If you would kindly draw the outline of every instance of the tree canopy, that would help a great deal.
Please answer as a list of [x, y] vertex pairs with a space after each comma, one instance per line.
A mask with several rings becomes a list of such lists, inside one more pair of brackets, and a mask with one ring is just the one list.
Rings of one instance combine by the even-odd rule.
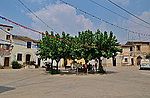
[[115, 35], [113, 35], [113, 31], [109, 33], [105, 31], [104, 33], [99, 30], [98, 30], [95, 32], [94, 32], [90, 30], [86, 30], [86, 31], [79, 32], [77, 36], [71, 36], [63, 31], [61, 35], [60, 34], [56, 34], [54, 35], [52, 31], [50, 34], [47, 32], [46, 31], [46, 36], [43, 37], [40, 41], [38, 53], [40, 55], [41, 59], [45, 59], [50, 58], [57, 61], [57, 63], [62, 58], [66, 59], [68, 58], [75, 59], [79, 59], [84, 58], [86, 62], [86, 63], [90, 60], [97, 58], [100, 62], [100, 57], [109, 58], [113, 57], [117, 55], [117, 52], [121, 52], [121, 50], [122, 49], [118, 48], [119, 44]]

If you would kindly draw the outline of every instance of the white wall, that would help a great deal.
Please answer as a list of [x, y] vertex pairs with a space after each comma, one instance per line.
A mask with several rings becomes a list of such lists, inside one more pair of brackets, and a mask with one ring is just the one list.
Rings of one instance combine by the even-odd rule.
[[[6, 40], [6, 35], [10, 35], [5, 32], [1, 30], [0, 31], [0, 39], [5, 40]], [[0, 65], [4, 66], [4, 61], [5, 57], [10, 57], [10, 55], [2, 55], [4, 56], [0, 56]], [[6, 27], [0, 26], [0, 28], [1, 28], [10, 33], [11, 33], [12, 28], [8, 27]], [[3, 43], [7, 44], [11, 44], [9, 42], [1, 41], [0, 42], [0, 43], [5, 44]], [[12, 39], [12, 36], [10, 36], [10, 39]], [[10, 29], [10, 31], [6, 30], [9, 29]], [[11, 62], [8, 63], [11, 64]], [[8, 39], [8, 41], [9, 41], [9, 40]]]
[[30, 61], [34, 61], [37, 62], [37, 56], [36, 55], [37, 49], [32, 47], [33, 48], [27, 48], [27, 43], [23, 41], [19, 40], [13, 40], [14, 43], [19, 43], [23, 45], [20, 45], [14, 44], [13, 51], [12, 49], [11, 56], [11, 62], [15, 60], [17, 60], [17, 54], [20, 53], [22, 54], [22, 61], [17, 61], [21, 64], [24, 64], [22, 63], [26, 62], [26, 54], [30, 54], [31, 56]]

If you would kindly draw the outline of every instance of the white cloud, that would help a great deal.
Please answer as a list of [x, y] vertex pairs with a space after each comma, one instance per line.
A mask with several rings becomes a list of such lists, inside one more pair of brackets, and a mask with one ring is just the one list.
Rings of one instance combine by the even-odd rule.
[[128, 5], [130, 1], [131, 0], [112, 0], [113, 2], [118, 3], [122, 5]]
[[[52, 4], [54, 5], [49, 5], [44, 8], [40, 10], [35, 12], [35, 14], [39, 17], [51, 27], [57, 31], [58, 32], [66, 31], [64, 32], [66, 32], [74, 35], [78, 33], [76, 32], [82, 31], [88, 29], [93, 29], [93, 24], [89, 19], [82, 15], [77, 14], [76, 9], [72, 7], [65, 4]], [[38, 20], [34, 15], [30, 14], [28, 14], [30, 18], [31, 17], [33, 21], [32, 25], [34, 29], [35, 28], [38, 28], [40, 30], [47, 31], [45, 30], [51, 31], [51, 30]]]

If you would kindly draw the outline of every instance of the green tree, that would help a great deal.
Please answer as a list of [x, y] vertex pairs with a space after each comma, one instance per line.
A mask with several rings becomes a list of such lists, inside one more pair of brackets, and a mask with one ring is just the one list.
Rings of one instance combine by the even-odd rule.
[[[116, 36], [115, 37], [111, 31], [109, 34], [106, 31], [103, 33], [98, 30], [94, 33], [92, 31], [88, 30], [80, 32], [79, 32], [78, 36], [70, 36], [70, 35], [63, 32], [61, 36], [59, 34], [55, 34], [55, 36], [52, 31], [49, 35], [47, 31], [46, 33], [46, 37], [45, 35], [40, 42], [39, 54], [41, 58], [46, 60], [48, 58], [54, 60], [56, 60], [57, 64], [57, 71], [58, 69], [58, 63], [62, 57], [65, 61], [68, 58], [70, 58], [74, 60], [84, 58], [86, 63], [90, 60], [95, 59], [95, 58], [99, 59], [99, 70], [101, 69], [103, 70], [102, 66], [102, 62], [101, 57], [108, 58], [114, 58], [117, 54], [117, 52], [121, 52], [121, 50], [122, 49], [118, 48], [119, 44], [117, 41]], [[53, 67], [52, 65], [51, 68]]]
[[112, 57], [113, 59], [117, 54], [117, 52], [121, 52], [121, 50], [122, 49], [118, 48], [119, 44], [117, 41], [116, 36], [115, 37], [111, 31], [108, 36], [108, 33], [106, 31], [103, 33], [99, 31], [101, 30], [97, 30], [95, 34], [95, 42], [97, 49], [98, 53], [97, 51], [97, 57], [99, 60], [99, 71], [101, 67], [102, 69], [102, 62], [101, 57], [108, 58]]
[[72, 43], [72, 38], [68, 33], [67, 35], [64, 31], [63, 33], [62, 31], [61, 42], [63, 49], [63, 54], [62, 58], [64, 59], [64, 66], [68, 65], [67, 64], [67, 59], [72, 57], [70, 56]]
[[81, 57], [84, 58], [86, 63], [89, 63], [87, 62], [95, 57], [95, 50], [96, 48], [94, 42], [94, 35], [92, 31], [88, 30], [85, 31], [81, 32], [80, 31], [78, 37], [79, 39], [80, 47], [82, 51], [81, 52]]
[[[46, 30], [46, 34], [45, 32], [46, 36], [45, 34], [40, 41], [39, 45], [38, 54], [42, 60], [52, 59], [51, 66], [51, 71], [53, 68], [53, 64], [52, 66], [54, 58], [53, 57], [54, 44], [53, 44], [55, 41], [54, 35], [52, 31], [50, 35]], [[48, 68], [49, 71], [50, 66], [47, 66]]]

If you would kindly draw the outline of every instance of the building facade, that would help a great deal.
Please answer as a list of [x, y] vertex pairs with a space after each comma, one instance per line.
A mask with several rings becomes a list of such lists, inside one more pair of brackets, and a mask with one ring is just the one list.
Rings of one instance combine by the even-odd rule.
[[13, 61], [17, 61], [21, 64], [23, 65], [26, 64], [30, 64], [28, 63], [33, 62], [40, 65], [39, 63], [40, 63], [38, 56], [36, 55], [37, 53], [37, 41], [34, 40], [30, 38], [23, 36], [12, 35], [12, 41], [13, 41], [12, 43], [14, 47], [13, 48], [11, 52], [11, 62]]
[[132, 65], [140, 65], [142, 63], [146, 62], [146, 55], [150, 53], [150, 42], [146, 42], [138, 41], [140, 42], [137, 41], [135, 42], [128, 42], [125, 44], [131, 46], [129, 47], [128, 48], [128, 54], [130, 55], [131, 59], [130, 61]]
[[0, 46], [0, 65], [6, 67], [11, 67], [12, 60], [13, 61], [17, 61], [21, 64], [23, 65], [24, 64], [29, 64], [30, 62], [34, 62], [38, 65], [40, 65], [40, 60], [36, 54], [37, 52], [37, 41], [32, 39], [28, 37], [23, 36], [13, 35], [12, 36], [11, 31], [13, 28], [12, 26], [4, 25], [0, 24], [0, 39], [1, 37]]
[[0, 24], [0, 66], [9, 66], [10, 64], [10, 59], [12, 47], [11, 40], [12, 38], [10, 34], [9, 34], [13, 28], [12, 26], [11, 26]]
[[133, 42], [127, 42], [126, 44], [118, 46], [122, 49], [122, 52], [121, 53], [117, 53], [119, 54], [114, 58], [107, 59], [103, 58], [103, 66], [133, 66], [133, 65], [137, 66], [143, 63], [150, 63], [146, 61], [149, 61], [146, 59], [146, 55], [150, 53], [150, 42], [134, 41], [136, 42], [131, 41]]

